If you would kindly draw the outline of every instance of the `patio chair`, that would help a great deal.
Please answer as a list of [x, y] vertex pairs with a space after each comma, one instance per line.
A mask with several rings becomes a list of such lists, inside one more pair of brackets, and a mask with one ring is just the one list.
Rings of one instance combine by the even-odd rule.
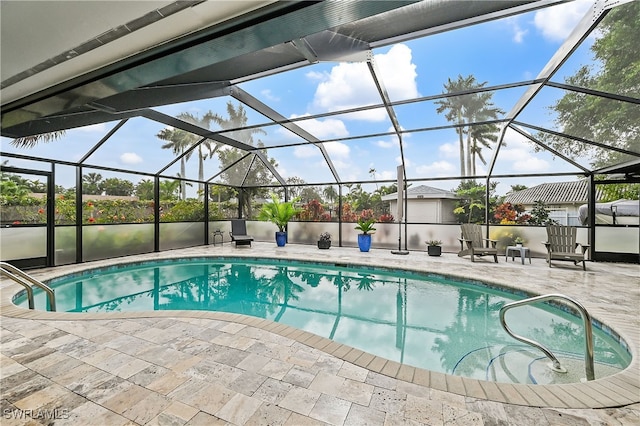
[[251, 246], [251, 242], [253, 241], [253, 237], [247, 235], [246, 225], [246, 221], [243, 219], [231, 219], [231, 225], [232, 229], [230, 232], [231, 241], [234, 242], [236, 247], [239, 245], [247, 245]]
[[459, 239], [461, 244], [461, 249], [458, 255], [460, 257], [470, 255], [472, 262], [475, 262], [475, 256], [483, 256], [488, 255], [494, 257], [495, 263], [498, 263], [497, 250], [496, 245], [498, 240], [494, 240], [483, 238], [482, 233], [482, 227], [477, 224], [461, 224], [462, 238]]
[[[586, 252], [590, 246], [576, 242], [577, 232], [577, 228], [569, 226], [559, 225], [547, 225], [547, 231], [548, 241], [543, 243], [547, 250], [547, 262], [551, 268], [551, 260], [573, 261], [577, 267], [578, 262], [582, 262], [583, 270], [586, 271], [586, 267], [585, 262]], [[576, 251], [578, 246], [581, 246], [581, 253]]]

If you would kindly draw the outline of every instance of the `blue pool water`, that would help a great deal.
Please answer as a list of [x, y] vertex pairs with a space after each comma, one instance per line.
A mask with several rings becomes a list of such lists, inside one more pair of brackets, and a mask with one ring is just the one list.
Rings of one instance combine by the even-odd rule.
[[[506, 303], [526, 297], [473, 282], [462, 282], [441, 276], [377, 269], [263, 259], [199, 258], [129, 264], [87, 271], [47, 282], [56, 290], [57, 311], [96, 312], [167, 310], [206, 310], [238, 313], [267, 319], [311, 332], [397, 362], [441, 372], [486, 380], [520, 383], [559, 383], [579, 381], [584, 375], [584, 338], [580, 318], [544, 304], [513, 309], [507, 313], [507, 322], [515, 332], [541, 342], [552, 350], [571, 373], [563, 375], [552, 372], [545, 367], [547, 362], [542, 353], [511, 338], [500, 326], [498, 309]], [[613, 337], [595, 328], [596, 378], [624, 369], [630, 362], [630, 355]], [[36, 293], [36, 309], [45, 309], [46, 301], [44, 294]], [[22, 297], [15, 302], [26, 307], [26, 300]]]

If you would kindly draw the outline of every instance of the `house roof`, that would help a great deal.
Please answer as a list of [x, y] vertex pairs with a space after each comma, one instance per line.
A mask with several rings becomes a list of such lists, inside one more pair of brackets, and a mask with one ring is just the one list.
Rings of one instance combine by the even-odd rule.
[[[507, 194], [504, 201], [514, 204], [525, 204], [529, 205], [533, 204], [537, 201], [542, 201], [547, 204], [567, 204], [586, 203], [588, 200], [588, 190], [589, 182], [585, 179], [576, 181], [544, 183], [527, 189]], [[600, 198], [600, 192], [597, 190], [596, 198]]]
[[[421, 198], [432, 199], [455, 199], [459, 198], [456, 193], [449, 191], [424, 185], [418, 185], [420, 186], [411, 187], [407, 188], [407, 192], [406, 195], [408, 199], [417, 199]], [[380, 198], [384, 201], [392, 201], [397, 199], [397, 192], [395, 193], [386, 195]]]

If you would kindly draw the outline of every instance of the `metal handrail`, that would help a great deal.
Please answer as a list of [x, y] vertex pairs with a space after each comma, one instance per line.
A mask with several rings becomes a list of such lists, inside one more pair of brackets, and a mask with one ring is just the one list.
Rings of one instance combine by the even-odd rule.
[[29, 303], [29, 309], [35, 309], [34, 304], [34, 300], [32, 287], [28, 284], [30, 283], [46, 292], [48, 297], [49, 307], [49, 311], [56, 311], [55, 294], [53, 289], [22, 271], [18, 268], [6, 262], [0, 262], [0, 271], [5, 275], [24, 287], [25, 287]]
[[594, 363], [593, 335], [592, 330], [591, 317], [583, 305], [577, 301], [565, 295], [559, 294], [548, 294], [534, 297], [506, 304], [500, 309], [500, 321], [502, 326], [511, 337], [540, 349], [553, 363], [551, 368], [555, 371], [562, 372], [566, 372], [556, 357], [550, 350], [540, 343], [516, 334], [506, 325], [505, 316], [506, 311], [512, 308], [532, 303], [546, 301], [552, 299], [560, 299], [569, 302], [575, 306], [579, 312], [583, 321], [585, 333], [585, 365], [587, 380], [595, 380]]

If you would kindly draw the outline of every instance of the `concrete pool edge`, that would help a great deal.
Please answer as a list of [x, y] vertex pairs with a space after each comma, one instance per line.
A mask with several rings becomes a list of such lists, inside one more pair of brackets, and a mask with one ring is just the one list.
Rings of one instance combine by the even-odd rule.
[[[640, 402], [640, 371], [638, 359], [638, 342], [634, 337], [637, 332], [630, 321], [620, 318], [610, 318], [606, 310], [602, 311], [596, 307], [591, 308], [588, 299], [585, 304], [595, 318], [614, 329], [628, 344], [632, 357], [631, 363], [624, 371], [591, 382], [562, 385], [525, 385], [490, 382], [439, 373], [408, 366], [368, 354], [364, 352], [311, 333], [268, 320], [236, 314], [198, 311], [177, 311], [94, 314], [56, 313], [29, 310], [17, 307], [11, 303], [14, 294], [22, 288], [16, 284], [8, 285], [5, 279], [0, 290], [2, 316], [34, 320], [61, 321], [78, 320], [81, 315], [83, 321], [113, 319], [142, 318], [202, 318], [213, 319], [246, 325], [296, 340], [300, 343], [322, 351], [350, 363], [393, 378], [438, 390], [482, 400], [534, 407], [559, 408], [603, 408], [624, 406]], [[174, 252], [155, 253], [150, 256], [135, 256], [39, 270], [34, 273], [38, 280], [103, 266], [147, 260], [160, 260], [178, 257], [204, 257], [221, 255], [201, 248], [200, 254], [189, 254]], [[232, 250], [233, 257], [274, 257], [266, 253], [254, 250]], [[286, 260], [321, 261], [315, 254], [308, 256], [291, 254], [286, 256]], [[463, 264], [455, 273], [447, 275], [477, 280], [477, 276], [464, 276], [468, 265]], [[367, 257], [350, 256], [349, 263], [367, 266]], [[509, 283], [490, 281], [494, 283], [527, 292], [532, 292]], [[400, 268], [424, 272], [437, 272], [402, 264]], [[342, 257], [337, 259], [343, 262], [348, 260]], [[280, 251], [279, 256], [285, 253]]]

